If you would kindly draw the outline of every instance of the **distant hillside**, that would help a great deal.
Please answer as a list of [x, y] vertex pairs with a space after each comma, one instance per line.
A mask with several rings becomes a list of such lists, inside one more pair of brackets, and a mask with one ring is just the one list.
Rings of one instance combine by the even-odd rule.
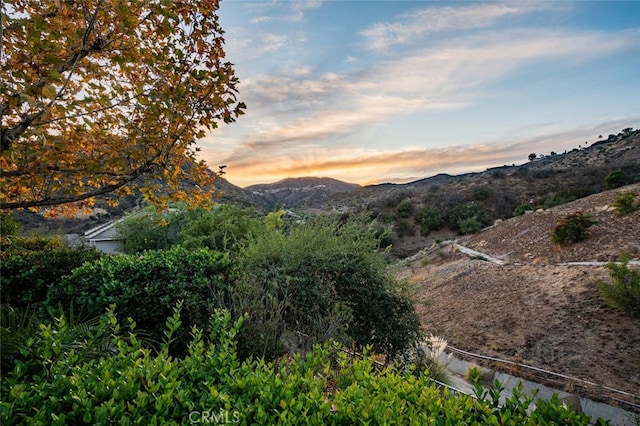
[[[596, 283], [598, 279], [611, 283], [610, 273], [599, 262], [614, 261], [625, 250], [636, 263], [640, 258], [640, 210], [621, 217], [611, 206], [619, 192], [638, 193], [636, 200], [640, 200], [640, 182], [596, 194], [559, 206], [502, 221], [477, 234], [457, 238], [456, 243], [482, 253], [472, 258], [449, 242], [426, 247], [417, 255], [403, 263], [397, 275], [414, 285], [416, 306], [425, 327], [435, 331], [453, 347], [475, 353], [522, 363], [591, 382], [591, 384], [578, 380], [560, 380], [537, 371], [518, 369], [515, 374], [561, 389], [610, 403], [627, 401], [636, 405], [619, 404], [623, 409], [637, 408], [640, 394], [640, 318], [629, 316], [608, 306], [600, 296]], [[551, 234], [557, 222], [577, 211], [594, 216], [599, 222], [590, 229], [590, 236], [586, 241], [560, 247], [552, 243]], [[512, 371], [504, 363], [484, 364], [501, 371]], [[628, 394], [614, 393], [592, 383], [624, 391]], [[502, 259], [501, 265], [487, 261], [489, 257]]]
[[[567, 152], [538, 155], [534, 160], [524, 164], [491, 168], [483, 172], [457, 175], [440, 174], [405, 184], [386, 184], [361, 186], [329, 178], [306, 177], [285, 179], [274, 183], [253, 185], [243, 189], [221, 178], [216, 181], [216, 186], [222, 193], [221, 201], [245, 207], [253, 207], [264, 213], [281, 207], [313, 213], [324, 212], [329, 213], [363, 211], [396, 228], [393, 244], [396, 256], [411, 255], [434, 236], [422, 237], [416, 215], [423, 207], [429, 206], [438, 210], [446, 222], [451, 209], [466, 203], [474, 203], [486, 211], [485, 226], [495, 220], [511, 217], [517, 205], [528, 203], [537, 208], [554, 205], [561, 201], [568, 201], [606, 190], [605, 179], [612, 171], [621, 170], [627, 178], [627, 183], [640, 182], [640, 131], [628, 128], [616, 135], [611, 135]], [[141, 203], [141, 197], [131, 196], [121, 200], [120, 207], [112, 208], [98, 201], [99, 212], [83, 220], [66, 221], [46, 220], [41, 216], [26, 212], [18, 213], [18, 220], [26, 225], [26, 229], [48, 228], [61, 232], [80, 232], [110, 219], [119, 217]], [[396, 209], [406, 199], [414, 211], [410, 216], [399, 221]]]
[[297, 208], [306, 207], [310, 207], [321, 204], [336, 194], [349, 194], [360, 188], [360, 185], [348, 183], [331, 178], [323, 177], [303, 177], [301, 178], [287, 178], [274, 183], [252, 185], [245, 188], [253, 197], [258, 197], [264, 205], [268, 206], [272, 209], [282, 207], [293, 207]]

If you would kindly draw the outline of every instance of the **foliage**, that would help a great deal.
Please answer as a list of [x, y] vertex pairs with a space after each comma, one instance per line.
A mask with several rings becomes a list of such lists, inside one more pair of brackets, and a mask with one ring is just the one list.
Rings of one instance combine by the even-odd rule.
[[598, 223], [592, 215], [585, 215], [578, 211], [574, 213], [567, 216], [555, 226], [552, 232], [552, 241], [556, 244], [562, 245], [576, 243], [584, 240], [589, 237], [589, 233], [588, 228]]
[[410, 217], [413, 213], [414, 212], [414, 208], [413, 204], [410, 199], [404, 199], [404, 200], [400, 202], [396, 208], [397, 217], [406, 219]]
[[398, 218], [395, 223], [393, 229], [396, 235], [401, 238], [408, 236], [412, 236], [416, 233], [412, 224], [408, 219]]
[[[230, 63], [224, 61], [223, 38], [217, 15], [218, 0], [195, 0], [128, 3], [114, 0], [82, 2], [30, 0], [1, 2], [3, 58], [0, 91], [0, 113], [3, 117], [0, 135], [0, 209], [48, 206], [80, 202], [91, 204], [94, 196], [115, 192], [109, 202], [117, 204], [117, 198], [140, 188], [145, 198], [156, 204], [165, 205], [168, 192], [172, 198], [196, 204], [209, 201], [214, 190], [211, 184], [214, 176], [196, 156], [195, 141], [222, 122], [233, 122], [246, 106], [236, 100], [238, 80]], [[157, 191], [160, 180], [169, 186], [167, 191]], [[192, 182], [187, 189], [181, 181]]]
[[471, 198], [476, 201], [481, 201], [486, 200], [490, 198], [492, 194], [492, 191], [485, 186], [481, 186], [483, 187], [475, 187], [472, 189]]
[[0, 243], [5, 244], [4, 241], [8, 237], [14, 236], [18, 234], [21, 229], [21, 225], [14, 220], [12, 212], [6, 211], [0, 211]]
[[[25, 309], [16, 309], [7, 305], [0, 305], [0, 340], [2, 344], [0, 348], [3, 372], [10, 371], [16, 366], [20, 366], [23, 376], [30, 376], [42, 373], [44, 369], [42, 364], [37, 362], [34, 355], [45, 343], [42, 339], [42, 331], [51, 327], [49, 321], [43, 323], [34, 315]], [[48, 348], [54, 351], [59, 356], [63, 356], [72, 350], [81, 355], [84, 361], [89, 361], [115, 352], [115, 348], [101, 326], [98, 317], [89, 317], [74, 313], [73, 307], [69, 307], [68, 313], [63, 313], [52, 321], [60, 328], [60, 335], [56, 342], [56, 348]]]
[[458, 224], [460, 234], [465, 235], [478, 233], [482, 228], [482, 223], [478, 220], [477, 216], [472, 216], [472, 217], [460, 220]]
[[478, 228], [478, 231], [485, 224], [489, 216], [482, 206], [474, 203], [468, 203], [466, 204], [458, 205], [449, 212], [448, 219], [450, 226], [458, 230], [463, 234], [462, 225], [464, 225], [465, 231], [469, 231]]
[[254, 210], [250, 209], [243, 209], [229, 205], [221, 205], [209, 210], [200, 210], [197, 216], [186, 224], [179, 232], [179, 241], [182, 246], [189, 248], [199, 248], [204, 247], [222, 252], [234, 253], [247, 241], [261, 231], [264, 226], [278, 229], [283, 226], [282, 216], [284, 212], [274, 212], [264, 218], [265, 224], [260, 223]]
[[[382, 238], [376, 225], [363, 217], [352, 217], [345, 220], [336, 217], [320, 216], [303, 224], [293, 225], [285, 232], [275, 231], [262, 234], [244, 248], [240, 256], [240, 276], [237, 280], [248, 288], [248, 294], [258, 294], [269, 300], [278, 309], [263, 307], [250, 309], [242, 309], [238, 312], [249, 312], [246, 329], [255, 330], [252, 325], [259, 324], [270, 331], [240, 341], [253, 344], [254, 348], [241, 347], [243, 352], [273, 354], [284, 348], [308, 348], [312, 343], [325, 341], [331, 337], [361, 346], [371, 344], [376, 351], [392, 355], [419, 337], [419, 321], [411, 303], [402, 292], [400, 287], [387, 270], [383, 253], [378, 250]], [[271, 342], [279, 342], [284, 345], [271, 348], [265, 339]], [[246, 295], [245, 300], [255, 300]]]
[[[177, 247], [164, 251], [148, 251], [138, 255], [121, 255], [105, 257], [76, 269], [58, 284], [50, 287], [47, 303], [50, 307], [72, 305], [82, 307], [88, 312], [100, 314], [112, 304], [116, 304], [119, 315], [132, 318], [141, 329], [149, 333], [151, 338], [157, 341], [162, 340], [164, 319], [172, 312], [172, 308], [178, 300], [184, 300], [183, 321], [189, 326], [195, 324], [205, 328], [214, 309], [228, 305], [228, 287], [231, 264], [224, 255], [203, 249], [192, 250]], [[178, 335], [177, 351], [184, 350], [188, 337], [187, 330]]]
[[[211, 319], [209, 335], [195, 328], [187, 355], [180, 358], [170, 357], [166, 343], [157, 354], [146, 350], [132, 332], [133, 326], [121, 327], [111, 311], [101, 319], [101, 326], [118, 352], [89, 362], [74, 348], [61, 348], [60, 342], [68, 331], [63, 320], [39, 330], [39, 345], [33, 345], [32, 359], [44, 370], [40, 375], [26, 375], [22, 364], [18, 364], [1, 383], [3, 397], [0, 414], [3, 425], [25, 424], [111, 424], [116, 423], [176, 425], [194, 423], [293, 424], [462, 424], [515, 425], [558, 424], [587, 425], [590, 417], [563, 407], [555, 396], [551, 401], [536, 400], [534, 406], [530, 397], [523, 396], [519, 388], [501, 405], [499, 388], [484, 392], [477, 390], [478, 398], [455, 394], [431, 384], [427, 374], [398, 373], [389, 368], [377, 372], [372, 358], [352, 359], [335, 345], [317, 346], [304, 356], [296, 355], [269, 363], [256, 359], [238, 361], [235, 340], [243, 319], [233, 322], [229, 312], [216, 311]], [[167, 341], [182, 325], [177, 311], [166, 322]]]
[[166, 212], [158, 212], [155, 208], [151, 207], [140, 213], [136, 213], [126, 216], [123, 221], [116, 225], [117, 237], [120, 242], [122, 251], [128, 254], [138, 253], [147, 250], [155, 250], [166, 249], [178, 244], [190, 249], [207, 248], [223, 252], [234, 252], [246, 241], [264, 228], [275, 228], [282, 227], [282, 213], [274, 212], [260, 220], [253, 209], [244, 209], [229, 205], [220, 205], [210, 209], [189, 209], [182, 206]]
[[67, 247], [58, 239], [48, 239], [36, 237], [28, 238], [14, 238], [11, 245], [3, 248], [2, 259], [0, 266], [0, 296], [2, 303], [10, 305], [15, 308], [25, 308], [30, 307], [42, 314], [46, 312], [44, 305], [48, 289], [59, 282], [63, 276], [69, 275], [74, 269], [79, 267], [86, 262], [91, 262], [99, 258], [103, 255], [96, 250], [85, 247]]
[[599, 291], [601, 295], [610, 306], [624, 311], [628, 314], [633, 316], [640, 317], [640, 272], [630, 269], [628, 265], [630, 260], [630, 253], [624, 253], [619, 257], [620, 264], [613, 262], [608, 263], [605, 267], [609, 270], [610, 277], [614, 281], [610, 284], [602, 280], [597, 281]]
[[613, 189], [624, 186], [629, 183], [629, 178], [627, 174], [622, 170], [617, 170], [608, 174], [605, 179], [605, 185], [607, 189]]
[[534, 210], [534, 208], [531, 204], [527, 203], [523, 203], [525, 204], [521, 204], [516, 207], [513, 213], [514, 216], [518, 216], [523, 215], [526, 211], [530, 211]]
[[429, 234], [431, 231], [440, 229], [443, 223], [442, 217], [438, 211], [432, 207], [428, 206], [424, 206], [417, 214], [416, 219], [419, 223], [421, 228], [420, 229], [421, 235], [425, 236]]
[[616, 213], [621, 216], [626, 215], [632, 213], [640, 208], [640, 201], [636, 202], [635, 200], [636, 196], [636, 193], [629, 191], [617, 193], [615, 198], [612, 204], [616, 209]]
[[530, 161], [534, 161], [537, 157], [538, 156], [534, 153], [530, 153], [528, 156], [528, 160]]
[[575, 189], [573, 190], [566, 190], [555, 192], [544, 199], [542, 203], [542, 208], [548, 209], [560, 205], [568, 203], [587, 196], [592, 194], [592, 191], [585, 189]]
[[135, 212], [128, 214], [119, 222], [115, 224], [116, 234], [115, 238], [119, 243], [119, 249], [126, 254], [131, 254], [141, 252], [145, 250], [157, 250], [168, 249], [177, 242], [177, 228], [175, 218], [182, 213], [169, 211], [165, 212], [158, 212], [155, 207], [151, 206], [140, 212]]

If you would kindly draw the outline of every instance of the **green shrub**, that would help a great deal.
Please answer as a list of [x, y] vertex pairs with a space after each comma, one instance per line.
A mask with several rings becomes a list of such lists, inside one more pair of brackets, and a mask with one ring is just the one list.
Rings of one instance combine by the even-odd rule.
[[612, 204], [616, 209], [616, 213], [621, 216], [629, 214], [639, 209], [640, 209], [640, 201], [635, 202], [636, 194], [633, 192], [628, 191], [626, 192], [621, 192], [617, 193], [615, 199]]
[[[195, 328], [186, 356], [178, 358], [171, 357], [166, 343], [157, 354], [146, 350], [129, 327], [121, 327], [111, 311], [101, 319], [101, 327], [118, 352], [88, 361], [79, 351], [60, 345], [68, 331], [63, 319], [49, 327], [40, 327], [38, 343], [33, 343], [32, 359], [41, 366], [42, 374], [28, 376], [20, 363], [1, 382], [2, 399], [0, 419], [3, 425], [30, 424], [64, 425], [69, 424], [150, 424], [179, 425], [193, 423], [291, 424], [455, 424], [514, 425], [555, 424], [589, 425], [588, 415], [573, 412], [561, 405], [556, 395], [551, 401], [537, 399], [534, 406], [530, 397], [522, 395], [521, 388], [516, 388], [511, 397], [501, 402], [499, 388], [484, 392], [478, 389], [476, 397], [449, 392], [433, 385], [426, 374], [399, 373], [389, 368], [377, 372], [372, 358], [352, 359], [335, 345], [317, 346], [305, 356], [295, 355], [269, 364], [255, 358], [240, 362], [237, 356], [235, 339], [243, 320], [234, 321], [228, 312], [216, 311], [211, 320], [208, 335]], [[180, 317], [176, 312], [166, 322], [167, 341], [180, 327]], [[87, 332], [86, 339], [90, 342], [93, 334]]]
[[460, 234], [465, 235], [479, 233], [482, 228], [482, 224], [476, 216], [460, 220], [458, 224]]
[[[86, 262], [91, 262], [102, 257], [101, 253], [95, 250], [84, 247], [66, 247], [58, 240], [49, 240], [38, 238], [14, 238], [11, 245], [2, 254], [2, 261], [0, 265], [0, 296], [2, 303], [10, 305], [15, 308], [25, 308], [30, 307], [44, 315], [46, 311], [43, 307], [47, 293], [50, 287], [59, 283], [61, 279]], [[39, 249], [34, 251], [24, 249], [24, 247], [35, 247]]]
[[405, 219], [409, 218], [413, 214], [414, 208], [414, 207], [410, 199], [406, 199], [402, 201], [401, 201], [396, 208], [397, 217]]
[[585, 215], [578, 211], [566, 217], [556, 225], [552, 233], [552, 241], [556, 244], [562, 245], [576, 243], [584, 240], [589, 237], [589, 233], [588, 228], [598, 223], [592, 215]]
[[261, 219], [257, 215], [254, 209], [245, 209], [229, 205], [219, 205], [211, 209], [192, 209], [180, 208], [167, 212], [157, 212], [152, 208], [127, 216], [123, 221], [116, 225], [117, 237], [121, 242], [121, 248], [124, 253], [131, 254], [151, 250], [167, 249], [178, 244], [189, 249], [207, 248], [222, 252], [232, 253], [248, 240], [265, 228], [276, 227], [282, 227], [284, 211], [274, 212]]
[[585, 189], [576, 189], [572, 190], [568, 190], [560, 191], [556, 192], [551, 195], [546, 197], [542, 202], [542, 208], [547, 209], [574, 201], [580, 198], [583, 198], [592, 194], [592, 191]]
[[[229, 274], [232, 264], [223, 254], [202, 250], [189, 250], [179, 247], [164, 251], [148, 251], [138, 255], [121, 255], [105, 257], [76, 269], [59, 284], [50, 287], [47, 302], [53, 309], [59, 305], [81, 307], [90, 313], [100, 314], [112, 304], [116, 304], [118, 314], [125, 318], [131, 317], [141, 329], [149, 333], [152, 339], [158, 341], [162, 339], [164, 328], [163, 323], [178, 300], [183, 300], [183, 320], [188, 326], [195, 325], [205, 328], [214, 309], [229, 306]], [[188, 339], [188, 333], [185, 328], [178, 337], [177, 352], [184, 348]]]
[[426, 236], [432, 231], [440, 229], [442, 227], [443, 221], [441, 216], [437, 210], [429, 206], [425, 206], [417, 213], [416, 219], [420, 225], [420, 229], [421, 235]]
[[[7, 211], [0, 211], [0, 242], [7, 238], [18, 234], [21, 229], [21, 225], [15, 221], [11, 212]], [[10, 243], [10, 239], [8, 242]]]
[[515, 216], [519, 216], [525, 214], [526, 211], [530, 211], [534, 210], [534, 208], [531, 204], [527, 203], [525, 203], [517, 206], [514, 210], [513, 215]]
[[81, 355], [86, 362], [115, 352], [115, 348], [111, 344], [110, 336], [104, 334], [98, 317], [90, 317], [74, 312], [73, 307], [56, 318], [51, 316], [47, 317], [44, 323], [35, 315], [24, 309], [16, 309], [7, 305], [0, 305], [0, 349], [3, 373], [13, 370], [15, 366], [19, 365], [23, 375], [34, 375], [43, 373], [43, 365], [36, 361], [35, 354], [45, 342], [41, 339], [44, 328], [51, 330], [51, 322], [56, 323], [60, 330], [60, 335], [56, 342], [56, 347], [51, 349], [58, 356], [64, 356], [71, 350]]
[[[324, 341], [331, 337], [361, 346], [371, 344], [376, 351], [391, 355], [419, 337], [419, 321], [412, 304], [402, 292], [399, 285], [387, 270], [384, 255], [379, 249], [381, 237], [376, 224], [358, 216], [342, 222], [338, 217], [320, 216], [306, 223], [293, 226], [286, 232], [273, 231], [260, 236], [243, 249], [239, 261], [239, 281], [251, 293], [262, 295], [278, 309], [241, 309], [248, 313], [247, 328], [251, 333], [256, 323], [267, 329], [252, 339], [241, 337], [241, 351], [247, 350], [242, 344], [258, 345], [261, 351], [273, 354], [285, 347], [294, 348]], [[283, 344], [269, 349], [269, 341]], [[270, 336], [266, 343], [261, 336]], [[254, 300], [249, 295], [244, 300]], [[253, 353], [261, 352], [249, 349]]]
[[629, 178], [627, 174], [622, 170], [617, 170], [610, 173], [605, 179], [605, 185], [607, 189], [614, 189], [629, 184]]
[[282, 213], [275, 212], [265, 218], [265, 225], [260, 223], [254, 210], [250, 209], [244, 209], [228, 205], [222, 205], [210, 210], [202, 210], [179, 230], [179, 243], [186, 248], [208, 248], [216, 251], [233, 253], [238, 250], [242, 244], [249, 240], [261, 230], [263, 226], [282, 227]]
[[623, 253], [620, 257], [620, 265], [612, 261], [605, 266], [608, 270], [613, 283], [608, 283], [602, 280], [597, 281], [599, 291], [601, 295], [605, 300], [607, 304], [617, 309], [622, 310], [628, 314], [636, 317], [640, 316], [640, 272], [632, 270], [628, 266], [631, 256], [627, 253]]
[[480, 224], [480, 228], [485, 225], [485, 224], [488, 219], [488, 215], [482, 206], [474, 203], [466, 203], [468, 204], [459, 205], [451, 210], [448, 215], [448, 220], [451, 227], [460, 231], [461, 223], [469, 219], [473, 219], [466, 224], [471, 228], [475, 227], [476, 222]]

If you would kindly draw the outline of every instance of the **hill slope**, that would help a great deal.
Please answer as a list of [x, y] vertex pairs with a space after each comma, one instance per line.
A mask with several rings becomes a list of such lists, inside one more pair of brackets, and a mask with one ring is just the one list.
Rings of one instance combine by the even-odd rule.
[[[506, 260], [503, 266], [466, 256], [451, 246], [436, 246], [400, 271], [400, 275], [416, 285], [418, 309], [425, 326], [444, 338], [454, 347], [473, 352], [524, 363], [631, 393], [632, 397], [616, 394], [612, 396], [640, 404], [640, 319], [627, 316], [608, 307], [599, 296], [596, 279], [609, 280], [608, 272], [601, 266], [567, 266], [564, 262], [603, 261], [615, 260], [622, 250], [627, 250], [637, 260], [640, 256], [640, 211], [620, 218], [608, 207], [618, 191], [633, 191], [640, 195], [640, 183], [615, 190], [600, 193], [551, 209], [506, 220], [475, 235], [457, 239], [458, 244]], [[555, 246], [550, 240], [550, 234], [557, 221], [576, 211], [594, 214], [600, 223], [591, 228], [591, 237], [586, 241], [565, 247]], [[609, 394], [606, 390], [567, 381], [554, 385], [572, 387], [595, 398]]]

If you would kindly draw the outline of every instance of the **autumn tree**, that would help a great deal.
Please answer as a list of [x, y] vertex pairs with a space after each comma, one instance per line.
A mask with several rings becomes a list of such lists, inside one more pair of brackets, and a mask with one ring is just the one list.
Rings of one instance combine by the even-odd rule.
[[95, 196], [107, 194], [108, 199], [115, 203], [118, 197], [140, 188], [146, 200], [161, 205], [169, 200], [157, 190], [160, 181], [168, 186], [162, 194], [171, 194], [171, 198], [196, 203], [210, 199], [213, 189], [212, 180], [216, 177], [197, 156], [195, 141], [222, 122], [232, 123], [246, 106], [236, 98], [238, 81], [230, 62], [224, 62], [223, 35], [217, 16], [219, 0], [3, 0], [1, 4], [1, 42], [0, 114], [1, 118], [0, 209], [55, 207], [65, 209], [92, 204]]

